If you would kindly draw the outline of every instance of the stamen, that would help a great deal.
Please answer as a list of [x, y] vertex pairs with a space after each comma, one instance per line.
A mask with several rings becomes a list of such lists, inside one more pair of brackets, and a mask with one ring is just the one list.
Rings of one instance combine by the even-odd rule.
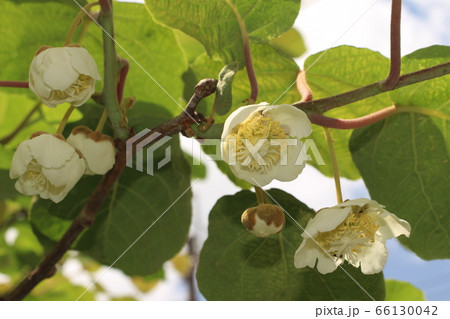
[[73, 96], [81, 94], [82, 92], [94, 84], [94, 79], [88, 75], [80, 74], [76, 81], [68, 88], [67, 89], [63, 91], [59, 90], [51, 90], [49, 99], [54, 100], [63, 100]]

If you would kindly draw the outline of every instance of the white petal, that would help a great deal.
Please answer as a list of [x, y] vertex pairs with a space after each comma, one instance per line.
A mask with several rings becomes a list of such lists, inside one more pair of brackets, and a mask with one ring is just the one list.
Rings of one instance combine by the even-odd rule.
[[[342, 203], [337, 205], [336, 207], [340, 207], [357, 206], [362, 207], [368, 203], [372, 203], [371, 202], [378, 204], [376, 202], [366, 198], [362, 198], [358, 199], [348, 200]], [[379, 207], [381, 207], [380, 205]]]
[[249, 105], [241, 107], [235, 111], [227, 118], [224, 124], [224, 127], [221, 139], [223, 142], [225, 139], [231, 132], [234, 127], [246, 120], [249, 115], [255, 111], [258, 110], [259, 107], [267, 105], [267, 103], [260, 103], [262, 104], [250, 105]]
[[72, 134], [72, 132], [66, 140], [67, 143], [81, 151], [82, 154], [83, 152], [84, 141], [87, 139], [87, 135], [86, 134], [82, 132], [78, 132], [77, 134]]
[[101, 80], [98, 70], [97, 65], [95, 61], [88, 51], [84, 48], [78, 47], [64, 47], [69, 52], [71, 64], [75, 70], [82, 74], [88, 75], [96, 80]]
[[32, 72], [32, 70], [30, 67], [29, 80], [29, 87], [38, 97], [43, 98], [47, 98], [49, 97], [51, 92], [51, 88], [45, 84], [41, 76], [36, 72]]
[[313, 240], [309, 239], [304, 239], [301, 245], [297, 250], [294, 256], [294, 266], [297, 268], [302, 268], [306, 266], [313, 268], [316, 264], [316, 260], [318, 260], [317, 265], [317, 269], [320, 273], [325, 274], [332, 272], [336, 269], [341, 262], [339, 259], [335, 259], [326, 254]]
[[383, 270], [387, 260], [388, 252], [383, 242], [375, 241], [373, 245], [365, 250], [363, 255], [361, 257], [361, 269], [362, 273], [367, 274], [373, 274], [378, 273]]
[[274, 178], [275, 172], [274, 174], [273, 169], [264, 173], [252, 172], [249, 171], [241, 168], [242, 167], [238, 164], [234, 165], [230, 165], [230, 169], [231, 169], [234, 175], [240, 179], [244, 180], [251, 184], [255, 186], [263, 187], [269, 184]]
[[320, 210], [314, 217], [315, 218], [310, 219], [305, 229], [305, 232], [301, 235], [304, 237], [314, 237], [320, 232], [326, 232], [330, 231], [334, 229], [345, 220], [352, 211], [352, 207], [334, 207], [330, 208], [325, 208]]
[[394, 214], [385, 211], [377, 216], [377, 222], [379, 225], [377, 232], [382, 238], [387, 239], [393, 238], [402, 235], [409, 237], [411, 231], [411, 227], [409, 223], [404, 220], [399, 218]]
[[61, 140], [50, 134], [42, 134], [30, 140], [29, 144], [32, 155], [37, 161], [41, 165], [47, 168], [57, 168], [63, 166], [67, 160], [71, 158], [75, 152], [74, 148], [67, 143]]
[[92, 173], [102, 175], [109, 171], [113, 166], [115, 162], [115, 148], [113, 144], [109, 140], [105, 140], [96, 142], [89, 138], [85, 140], [82, 154], [85, 158], [89, 169]]
[[73, 100], [74, 106], [79, 106], [85, 103], [95, 92], [95, 87], [94, 85], [89, 88], [87, 88], [78, 95], [73, 97]]
[[298, 176], [303, 170], [306, 164], [306, 159], [307, 157], [306, 150], [303, 146], [303, 144], [301, 141], [297, 141], [297, 145], [288, 145], [286, 149], [287, 149], [287, 163], [285, 166], [280, 158], [279, 167], [277, 174], [275, 178], [280, 181], [290, 181], [295, 180]]
[[51, 48], [44, 51], [43, 53], [48, 52], [44, 59], [48, 59], [51, 63], [44, 73], [43, 78], [44, 82], [50, 87], [55, 90], [59, 90], [63, 91], [70, 87], [77, 79], [79, 75], [72, 66], [70, 62], [70, 57], [65, 48]]
[[10, 170], [10, 178], [12, 179], [17, 178], [22, 175], [26, 172], [29, 164], [33, 158], [31, 154], [30, 148], [28, 144], [30, 140], [25, 140], [19, 144], [15, 153], [14, 153]]
[[289, 127], [289, 135], [293, 137], [302, 138], [309, 136], [312, 132], [312, 128], [311, 123], [309, 119], [305, 113], [297, 108], [290, 105], [284, 104], [279, 105], [271, 105], [265, 110], [264, 114], [269, 113], [272, 117], [274, 121], [279, 121], [281, 126]]

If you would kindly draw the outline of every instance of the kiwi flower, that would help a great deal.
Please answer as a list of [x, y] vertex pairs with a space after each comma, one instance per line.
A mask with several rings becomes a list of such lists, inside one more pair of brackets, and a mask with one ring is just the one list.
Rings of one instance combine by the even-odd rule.
[[311, 123], [304, 112], [290, 105], [270, 105], [263, 103], [256, 105], [250, 105], [239, 108], [230, 115], [225, 122], [221, 140], [222, 159], [228, 163], [233, 173], [239, 178], [259, 187], [265, 186], [275, 179], [282, 181], [292, 181], [301, 173], [306, 164], [307, 156], [302, 139], [310, 135], [312, 131]]
[[385, 244], [386, 240], [403, 235], [409, 237], [411, 229], [410, 224], [384, 209], [384, 207], [373, 200], [365, 199], [356, 199], [347, 201], [336, 206], [319, 210], [314, 218], [310, 219], [302, 235], [303, 240], [294, 257], [294, 264], [296, 268], [302, 268], [306, 266], [313, 268], [317, 265], [317, 269], [320, 273], [325, 274], [332, 272], [346, 260], [354, 267], [360, 267], [363, 274], [373, 274], [382, 271], [385, 265], [388, 254]]

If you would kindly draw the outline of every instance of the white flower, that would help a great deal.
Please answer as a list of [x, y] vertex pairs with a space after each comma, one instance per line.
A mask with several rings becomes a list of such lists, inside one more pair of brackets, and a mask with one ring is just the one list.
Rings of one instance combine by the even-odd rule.
[[346, 260], [355, 267], [360, 267], [363, 274], [373, 274], [382, 271], [386, 262], [388, 253], [385, 244], [386, 240], [403, 235], [409, 236], [411, 228], [408, 222], [387, 211], [375, 201], [367, 199], [350, 200], [333, 207], [320, 210], [308, 223], [302, 235], [303, 240], [294, 257], [294, 264], [297, 269], [307, 266], [314, 268], [318, 259], [317, 268], [320, 273], [325, 274], [332, 272]]
[[301, 140], [311, 134], [312, 130], [310, 121], [304, 112], [290, 105], [270, 105], [263, 103], [256, 105], [250, 105], [239, 108], [228, 117], [224, 125], [221, 147], [223, 160], [229, 164], [231, 169], [236, 176], [254, 185], [262, 187], [268, 184], [274, 179], [282, 181], [292, 181], [303, 171], [307, 157], [306, 151]]
[[241, 217], [241, 221], [250, 233], [257, 237], [267, 237], [273, 234], [279, 233], [283, 229], [285, 225], [285, 218], [284, 213], [282, 208], [276, 205], [268, 204], [261, 204], [261, 205], [254, 207], [245, 210]]
[[51, 134], [43, 133], [43, 134], [33, 137], [20, 143], [13, 157], [10, 172], [10, 179], [19, 178], [16, 182], [15, 187], [19, 192], [25, 195], [38, 195], [42, 198], [46, 199], [50, 199], [56, 203], [60, 202], [68, 193], [83, 175], [85, 168], [85, 162], [72, 146], [66, 143], [62, 137], [57, 137]]
[[101, 79], [95, 61], [85, 48], [79, 47], [72, 47], [68, 47], [44, 48], [39, 50], [31, 62], [29, 74], [29, 87], [45, 104], [51, 107], [67, 102], [74, 103], [75, 107], [83, 104], [91, 97], [95, 90], [95, 81]]
[[112, 138], [99, 132], [94, 132], [90, 129], [84, 126], [80, 126], [75, 128], [67, 139], [67, 143], [68, 143], [80, 151], [86, 162], [86, 170], [85, 174], [90, 175], [98, 174], [102, 175], [109, 171], [113, 166], [115, 162], [115, 145]]

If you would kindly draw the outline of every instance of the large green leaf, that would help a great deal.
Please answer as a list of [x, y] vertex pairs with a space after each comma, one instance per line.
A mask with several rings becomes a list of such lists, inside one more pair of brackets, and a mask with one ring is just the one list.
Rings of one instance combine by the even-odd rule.
[[[113, 265], [131, 275], [146, 275], [158, 271], [164, 262], [174, 256], [186, 242], [191, 216], [190, 168], [180, 148], [178, 138], [174, 137], [153, 153], [153, 160], [157, 163], [164, 158], [166, 146], [171, 148], [171, 162], [155, 172], [153, 177], [132, 168], [126, 168], [118, 182], [97, 213], [95, 223], [82, 236], [76, 244], [76, 248], [85, 252], [104, 264], [110, 265], [137, 240], [135, 244]], [[68, 222], [74, 219], [98, 182], [100, 177], [84, 177], [61, 203], [55, 204], [48, 200], [40, 200], [32, 207], [31, 220], [35, 229], [42, 241], [55, 240], [60, 237], [68, 226]], [[155, 105], [137, 103], [129, 114], [130, 125], [138, 132], [146, 127], [150, 128], [170, 117], [165, 110]], [[48, 218], [49, 213], [54, 218]]]
[[[447, 142], [447, 146], [450, 147], [450, 139], [448, 122], [450, 118], [450, 75], [440, 77], [422, 82], [390, 92], [390, 97], [395, 104], [399, 106], [408, 106], [425, 108], [429, 108], [443, 113], [447, 116], [446, 118], [433, 116], [432, 119], [440, 130]], [[402, 58], [402, 73], [408, 73], [450, 61], [450, 46], [439, 46], [437, 45], [418, 50]]]
[[301, 242], [302, 229], [298, 225], [305, 227], [307, 222], [314, 212], [309, 208], [290, 195], [280, 190], [274, 189], [268, 192], [285, 210], [295, 221], [286, 215], [286, 227], [281, 233], [264, 239], [255, 237], [248, 232], [240, 222], [240, 216], [245, 209], [256, 205], [255, 194], [248, 191], [242, 191], [234, 195], [222, 197], [216, 204], [210, 213], [209, 222], [209, 236], [204, 245], [200, 257], [197, 275], [199, 289], [208, 300], [366, 300], [372, 300], [355, 282], [365, 289], [375, 300], [384, 300], [384, 282], [382, 273], [368, 276], [362, 274], [359, 269], [347, 265], [343, 266], [348, 275], [341, 268], [328, 275], [322, 275], [315, 270], [310, 268], [298, 269], [294, 268], [294, 254]]
[[[226, 1], [220, 0], [196, 0], [192, 1], [174, 0], [163, 1], [153, 0], [145, 0], [153, 16], [159, 21], [169, 26], [180, 30], [200, 41], [205, 47], [210, 56], [220, 56], [225, 64], [237, 61], [242, 68], [244, 62], [241, 35], [236, 17]], [[300, 5], [300, 0], [239, 0], [231, 1], [237, 9], [244, 23], [250, 38], [253, 42], [265, 43], [287, 31], [292, 25], [297, 17]]]
[[386, 291], [386, 296], [385, 301], [426, 301], [425, 296], [423, 291], [417, 288], [411, 284], [407, 282], [400, 281], [389, 279], [385, 281]]
[[[389, 70], [389, 60], [377, 52], [348, 46], [341, 46], [311, 55], [305, 62], [304, 68], [307, 72], [307, 80], [312, 90], [315, 99], [319, 99], [348, 91], [382, 80], [387, 74]], [[392, 104], [386, 93], [331, 110], [325, 115], [337, 118], [354, 118], [365, 115]], [[351, 155], [348, 149], [348, 143], [352, 130], [330, 130], [333, 138], [341, 176], [352, 179], [359, 179], [359, 173], [351, 159]], [[314, 125], [312, 137], [326, 163], [331, 163], [328, 147], [321, 127]], [[319, 165], [314, 162], [312, 164], [324, 174], [332, 177], [332, 165]]]
[[443, 137], [439, 130], [430, 118], [422, 115], [412, 114], [401, 114], [362, 129], [354, 130], [350, 142], [350, 149], [355, 162], [373, 199], [386, 206], [387, 210], [408, 221], [413, 226], [409, 240], [403, 236], [398, 239], [423, 259], [450, 258], [450, 220], [447, 213], [450, 206], [449, 186], [450, 182], [450, 172], [449, 157]]

